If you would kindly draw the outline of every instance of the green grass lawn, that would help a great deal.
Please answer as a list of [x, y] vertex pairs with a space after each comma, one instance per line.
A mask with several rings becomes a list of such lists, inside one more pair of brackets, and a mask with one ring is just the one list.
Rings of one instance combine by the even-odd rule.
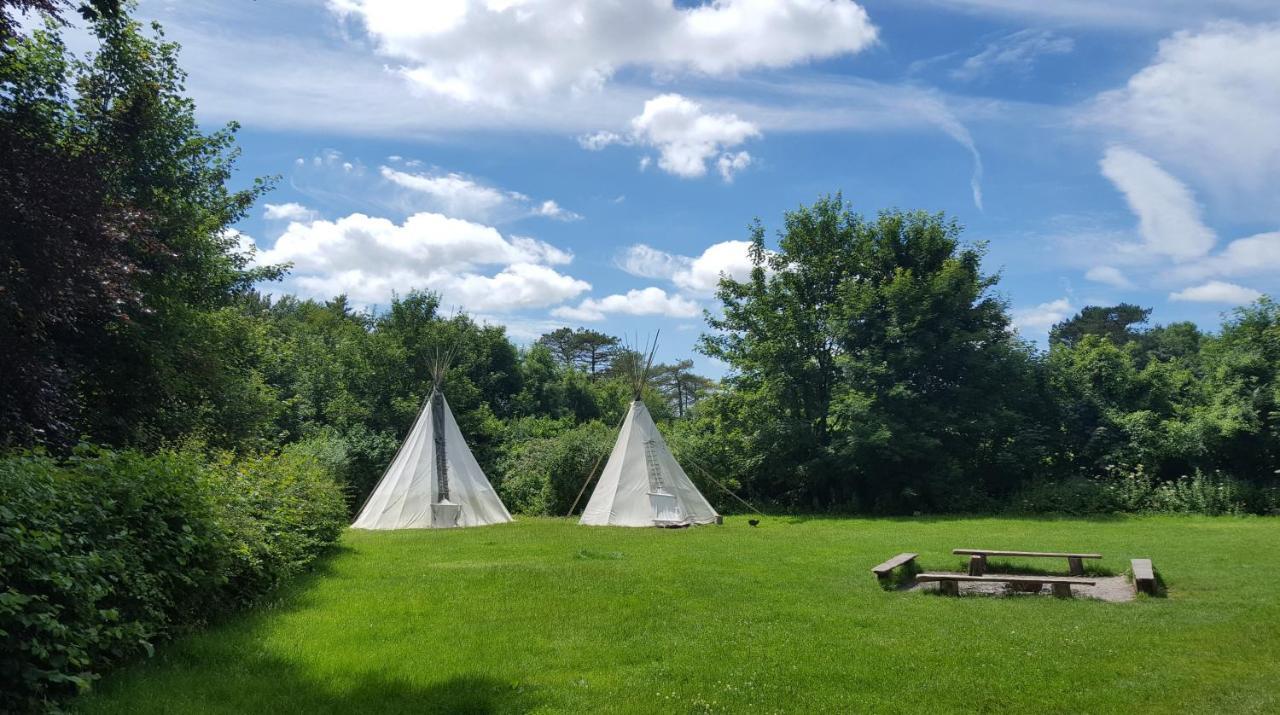
[[[154, 659], [112, 674], [72, 707], [87, 713], [558, 712], [1192, 712], [1219, 713], [1280, 712], [1280, 518], [1131, 518], [1110, 520], [936, 519], [798, 519], [774, 517], [751, 529], [744, 518], [729, 518], [724, 526], [674, 530], [581, 527], [567, 520], [525, 519], [510, 525], [450, 531], [348, 532], [339, 553], [268, 606], [161, 649]], [[1101, 551], [1103, 569], [1124, 573], [1131, 557], [1151, 557], [1169, 589], [1168, 596], [1115, 604], [1078, 599], [961, 597], [883, 591], [867, 569], [899, 551], [918, 551], [925, 569], [959, 569], [963, 561], [949, 550], [962, 547]], [[1036, 565], [1066, 570], [1056, 561]]]

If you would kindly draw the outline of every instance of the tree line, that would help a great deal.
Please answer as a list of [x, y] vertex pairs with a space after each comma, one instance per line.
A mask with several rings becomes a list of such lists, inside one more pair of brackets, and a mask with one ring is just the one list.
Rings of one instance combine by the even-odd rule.
[[[266, 297], [260, 289], [286, 274], [288, 266], [253, 267], [233, 229], [274, 180], [234, 181], [236, 125], [204, 133], [183, 90], [177, 47], [118, 12], [83, 8], [100, 45], [90, 58], [75, 58], [60, 41], [56, 23], [19, 37], [8, 13], [14, 2], [0, 2], [4, 40], [0, 74], [0, 329], [0, 448], [65, 451], [82, 442], [152, 451], [178, 446], [265, 453], [299, 442], [326, 445], [355, 505], [371, 488], [426, 396], [430, 361], [445, 346], [456, 349], [446, 388], [464, 433], [501, 492], [533, 512], [558, 513], [586, 477], [632, 394], [623, 374], [639, 355], [603, 332], [565, 326], [522, 348], [497, 327], [441, 313], [438, 296], [408, 291], [377, 314], [354, 307], [342, 295], [326, 301]], [[838, 193], [787, 213], [774, 241], [757, 220], [751, 229], [753, 272], [745, 281], [724, 279], [697, 350], [730, 366], [718, 383], [693, 373], [691, 359], [656, 366], [646, 399], [696, 482], [708, 473], [758, 504], [790, 509], [896, 513], [1068, 507], [1089, 501], [1110, 509], [1117, 483], [1154, 493], [1187, 477], [1232, 493], [1231, 502], [1259, 512], [1274, 508], [1280, 452], [1280, 309], [1267, 297], [1233, 312], [1214, 333], [1188, 323], [1149, 325], [1150, 310], [1132, 305], [1092, 306], [1053, 328], [1047, 350], [1018, 337], [996, 275], [983, 272], [983, 244], [965, 242], [960, 225], [941, 214], [895, 210], [864, 217]]]

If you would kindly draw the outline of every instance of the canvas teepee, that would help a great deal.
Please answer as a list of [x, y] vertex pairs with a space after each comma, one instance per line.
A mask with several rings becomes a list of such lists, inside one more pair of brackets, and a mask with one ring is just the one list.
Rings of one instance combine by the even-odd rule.
[[448, 361], [447, 357], [433, 365], [433, 390], [393, 460], [360, 511], [353, 528], [376, 529], [438, 528], [479, 526], [512, 521], [510, 515], [468, 448], [440, 387]]
[[719, 522], [720, 517], [698, 490], [672, 455], [640, 396], [652, 361], [652, 349], [647, 358], [635, 361], [632, 378], [634, 396], [614, 447], [580, 520], [580, 524], [623, 526], [684, 526]]

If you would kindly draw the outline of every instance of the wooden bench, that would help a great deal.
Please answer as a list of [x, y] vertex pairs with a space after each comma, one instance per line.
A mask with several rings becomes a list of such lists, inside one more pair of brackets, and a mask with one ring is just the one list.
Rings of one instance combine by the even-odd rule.
[[1083, 559], [1102, 559], [1102, 554], [1088, 553], [1041, 552], [977, 549], [954, 549], [952, 554], [976, 556], [977, 560], [971, 559], [970, 571], [978, 570], [975, 575], [981, 575], [986, 572], [987, 558], [993, 556], [1016, 557], [1066, 558], [1068, 562], [1070, 575], [1079, 576], [1084, 575]]
[[949, 595], [959, 595], [959, 582], [1001, 582], [1008, 583], [1016, 590], [1027, 592], [1039, 592], [1044, 584], [1051, 584], [1054, 596], [1068, 598], [1072, 596], [1071, 585], [1088, 586], [1096, 585], [1094, 580], [1074, 577], [1046, 576], [999, 575], [970, 575], [958, 573], [923, 573], [916, 576], [917, 582], [938, 582], [940, 592]]
[[883, 580], [887, 578], [894, 569], [912, 562], [917, 558], [918, 554], [914, 553], [901, 553], [874, 567], [871, 570], [879, 580]]
[[1136, 592], [1152, 595], [1156, 595], [1156, 583], [1153, 566], [1150, 559], [1132, 559], [1131, 564], [1134, 584]]

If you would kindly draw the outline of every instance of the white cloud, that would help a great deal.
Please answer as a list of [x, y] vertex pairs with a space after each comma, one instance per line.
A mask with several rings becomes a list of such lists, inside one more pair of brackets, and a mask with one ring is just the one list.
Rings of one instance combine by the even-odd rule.
[[1061, 298], [1029, 308], [1012, 310], [1013, 326], [1021, 332], [1038, 333], [1044, 333], [1053, 325], [1064, 320], [1076, 312], [1070, 301], [1066, 298]]
[[421, 89], [462, 102], [500, 105], [550, 94], [581, 94], [601, 89], [619, 69], [634, 67], [668, 74], [683, 72], [721, 76], [755, 68], [773, 68], [858, 52], [876, 41], [876, 30], [861, 7], [850, 0], [724, 0], [682, 8], [667, 0], [600, 2], [593, 0], [544, 0], [540, 2], [477, 0], [434, 0], [430, 2], [399, 2], [395, 0], [329, 0], [328, 6], [341, 16], [357, 18], [371, 37], [380, 53], [409, 63], [399, 71]]
[[974, 81], [1002, 69], [1024, 75], [1030, 72], [1038, 58], [1047, 55], [1067, 54], [1074, 50], [1074, 41], [1051, 31], [1029, 29], [1013, 33], [987, 45], [983, 51], [968, 58], [951, 73], [954, 78], [964, 81]]
[[602, 130], [578, 137], [578, 142], [582, 148], [593, 151], [597, 151], [614, 144], [630, 144], [630, 139], [626, 137], [610, 131]]
[[[341, 292], [362, 303], [387, 302], [393, 293], [422, 289], [440, 291], [446, 304], [455, 303], [468, 310], [501, 312], [550, 306], [578, 296], [591, 288], [589, 283], [560, 273], [550, 266], [570, 263], [570, 253], [535, 239], [514, 236], [507, 238], [491, 227], [427, 212], [412, 215], [402, 224], [356, 213], [334, 221], [292, 222], [273, 247], [257, 256], [259, 264], [291, 263], [293, 267], [289, 280], [306, 294], [325, 298]], [[500, 268], [490, 276], [481, 270], [488, 265]]]
[[1262, 293], [1256, 290], [1235, 284], [1221, 281], [1211, 281], [1201, 285], [1190, 287], [1170, 294], [1169, 299], [1175, 301], [1206, 302], [1236, 304], [1250, 303], [1260, 297]]
[[626, 249], [618, 260], [618, 266], [628, 273], [639, 277], [671, 280], [677, 273], [687, 270], [692, 258], [675, 255], [656, 249], [644, 244], [635, 244]]
[[644, 244], [638, 244], [628, 247], [619, 258], [618, 265], [626, 272], [636, 276], [669, 280], [679, 288], [698, 294], [709, 294], [715, 291], [723, 274], [740, 281], [748, 279], [754, 266], [748, 253], [751, 245], [748, 241], [726, 241], [711, 245], [696, 257], [677, 255], [658, 250]]
[[560, 206], [553, 200], [545, 200], [532, 211], [536, 215], [546, 217], [562, 221], [573, 221], [580, 220], [582, 216], [572, 211], [567, 210]]
[[1280, 66], [1280, 24], [1245, 25], [1218, 21], [1197, 32], [1179, 31], [1161, 42], [1154, 61], [1129, 79], [1124, 88], [1103, 93], [1088, 108], [1088, 119], [1127, 136], [1127, 141], [1167, 164], [1188, 172], [1233, 213], [1269, 219], [1280, 217], [1280, 202], [1275, 201], [1275, 187], [1280, 181], [1280, 86], [1276, 68]]
[[303, 221], [312, 219], [318, 216], [316, 212], [296, 202], [289, 202], [281, 204], [274, 204], [268, 203], [264, 205], [264, 218], [271, 220]]
[[472, 178], [456, 172], [412, 173], [382, 165], [380, 172], [384, 179], [411, 192], [422, 199], [423, 207], [455, 217], [480, 221], [504, 221], [529, 216], [538, 216], [565, 221], [582, 219], [579, 214], [565, 209], [552, 199], [536, 203], [526, 195], [519, 192], [500, 189], [483, 184]]
[[[733, 174], [751, 164], [751, 156], [745, 151], [728, 151], [748, 140], [761, 135], [757, 126], [732, 114], [716, 114], [703, 111], [701, 105], [678, 94], [662, 94], [646, 101], [641, 114], [631, 119], [629, 134], [625, 136], [602, 130], [579, 138], [580, 145], [589, 150], [599, 150], [612, 144], [637, 144], [655, 148], [659, 151], [658, 166], [668, 173], [685, 178], [696, 178], [706, 175], [708, 160], [715, 160], [718, 171], [725, 181], [732, 181]], [[648, 156], [641, 159], [641, 171], [648, 167]]]
[[382, 177], [396, 185], [418, 192], [430, 199], [442, 213], [461, 218], [485, 220], [490, 218], [496, 210], [509, 204], [514, 198], [510, 193], [480, 184], [458, 173], [450, 173], [439, 175], [412, 174], [383, 166], [380, 170]]
[[733, 240], [716, 243], [705, 249], [701, 255], [693, 258], [687, 270], [678, 273], [672, 278], [676, 285], [697, 292], [712, 292], [717, 288], [722, 275], [741, 281], [749, 278], [753, 267], [749, 252], [751, 246], [750, 242]]
[[728, 153], [722, 154], [717, 161], [717, 168], [723, 180], [727, 183], [732, 181], [734, 175], [751, 164], [753, 160], [749, 153], [745, 151], [740, 151], [732, 154]]
[[613, 294], [600, 299], [585, 299], [577, 307], [563, 306], [552, 311], [552, 315], [569, 320], [592, 321], [604, 320], [608, 314], [645, 315], [658, 315], [677, 318], [688, 318], [697, 317], [700, 313], [700, 307], [698, 303], [690, 299], [676, 295], [669, 294], [661, 288], [649, 287], [643, 289], [631, 290], [625, 294]]
[[1169, 272], [1169, 278], [1176, 280], [1197, 280], [1215, 276], [1235, 276], [1280, 273], [1280, 232], [1267, 232], [1231, 241], [1222, 251], [1198, 261], [1176, 267]]
[[1095, 282], [1100, 283], [1121, 289], [1132, 288], [1133, 284], [1122, 271], [1115, 267], [1103, 265], [1090, 268], [1085, 275], [1085, 279]]
[[1102, 172], [1124, 195], [1128, 204], [1139, 220], [1139, 230], [1145, 251], [1179, 260], [1199, 258], [1210, 251], [1217, 237], [1201, 220], [1201, 210], [1190, 190], [1153, 160], [1144, 155], [1125, 147], [1113, 146], [1107, 150], [1100, 164]]

